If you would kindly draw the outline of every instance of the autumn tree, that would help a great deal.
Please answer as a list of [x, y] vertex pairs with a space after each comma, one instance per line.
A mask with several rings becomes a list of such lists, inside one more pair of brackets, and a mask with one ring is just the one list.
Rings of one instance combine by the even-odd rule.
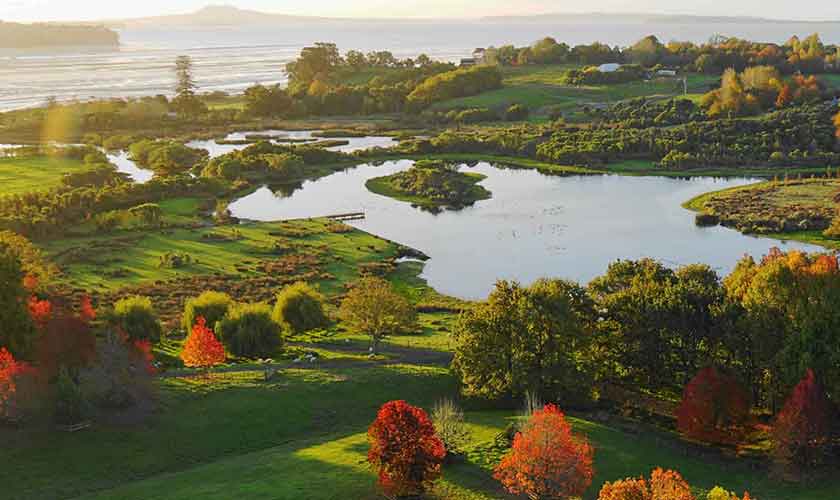
[[731, 302], [743, 309], [742, 337], [749, 340], [739, 350], [738, 357], [741, 364], [750, 366], [750, 384], [759, 388], [770, 409], [777, 409], [786, 389], [797, 384], [807, 369], [814, 369], [832, 399], [840, 398], [840, 342], [837, 337], [840, 329], [840, 270], [837, 256], [829, 254], [808, 254], [798, 251], [782, 252], [775, 248], [758, 263], [746, 257], [727, 278], [725, 283]]
[[650, 481], [643, 477], [637, 478], [629, 478], [612, 482], [608, 482], [603, 485], [597, 500], [695, 500], [690, 487], [680, 474], [674, 471], [657, 468], [652, 472]]
[[368, 461], [378, 472], [379, 483], [386, 495], [399, 498], [420, 495], [441, 475], [441, 467], [446, 454], [443, 442], [437, 437], [434, 426], [425, 411], [402, 401], [391, 401], [381, 407], [375, 420], [368, 429], [369, 450]]
[[224, 346], [215, 336], [212, 330], [207, 327], [204, 317], [199, 316], [190, 334], [184, 344], [180, 356], [184, 363], [188, 367], [208, 368], [225, 362], [226, 357]]
[[38, 374], [28, 363], [16, 360], [12, 354], [5, 347], [0, 347], [0, 420], [13, 420], [21, 418], [26, 410], [26, 404], [33, 396], [32, 392], [38, 380]]
[[412, 305], [403, 297], [394, 291], [390, 283], [380, 278], [372, 277], [366, 277], [358, 281], [348, 293], [342, 302], [339, 313], [341, 318], [359, 332], [368, 334], [371, 338], [371, 354], [377, 354], [382, 340], [387, 336], [408, 332], [416, 326], [416, 312]]
[[520, 396], [529, 391], [547, 399], [580, 402], [590, 396], [585, 357], [591, 331], [590, 322], [594, 315], [591, 301], [582, 287], [564, 280], [540, 280], [528, 287], [523, 287], [515, 282], [499, 281], [487, 301], [464, 312], [453, 331], [456, 344], [453, 368], [460, 378], [467, 394], [493, 398], [504, 396]]
[[494, 470], [494, 477], [502, 483], [506, 490], [515, 495], [525, 495], [534, 500], [551, 499], [563, 499], [582, 496], [591, 484], [593, 477], [593, 457], [594, 451], [584, 436], [574, 434], [563, 413], [555, 406], [550, 404], [533, 413], [521, 432], [515, 436], [511, 450]]
[[805, 376], [793, 390], [782, 410], [777, 416], [773, 427], [774, 453], [776, 460], [783, 464], [803, 468], [819, 464], [824, 457], [831, 438], [833, 421], [835, 414], [834, 409], [823, 387], [817, 379], [814, 371], [809, 369]]
[[840, 112], [839, 112], [834, 116], [833, 120], [836, 131], [836, 135], [839, 139], [840, 137]]
[[737, 379], [713, 367], [708, 367], [701, 370], [685, 387], [681, 403], [676, 412], [678, 430], [685, 436], [692, 439], [713, 443], [734, 443], [739, 440], [749, 416], [749, 399]]

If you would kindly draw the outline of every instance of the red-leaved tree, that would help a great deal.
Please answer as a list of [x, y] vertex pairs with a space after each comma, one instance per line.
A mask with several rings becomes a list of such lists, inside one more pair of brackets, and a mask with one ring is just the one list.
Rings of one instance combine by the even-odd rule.
[[712, 367], [708, 367], [701, 370], [685, 387], [682, 401], [676, 412], [678, 430], [685, 436], [691, 439], [718, 444], [737, 443], [743, 434], [743, 428], [749, 417], [749, 409], [748, 396], [736, 379]]
[[206, 327], [206, 320], [202, 317], [198, 317], [194, 325], [190, 334], [185, 342], [180, 356], [186, 366], [190, 367], [207, 368], [223, 363], [226, 358], [225, 350], [223, 345], [216, 337], [212, 330]]
[[368, 454], [368, 462], [378, 470], [379, 483], [386, 495], [393, 497], [420, 496], [441, 474], [441, 466], [446, 454], [444, 444], [438, 437], [432, 422], [426, 412], [403, 401], [390, 401], [381, 407], [375, 420], [368, 429], [368, 436], [370, 447]]
[[26, 402], [34, 396], [33, 391], [39, 381], [36, 372], [29, 364], [22, 361], [17, 361], [11, 353], [5, 348], [0, 348], [0, 420], [13, 420], [21, 417], [25, 409]]
[[566, 498], [581, 496], [591, 484], [594, 473], [593, 466], [594, 449], [583, 436], [574, 434], [564, 415], [556, 406], [549, 404], [542, 409], [535, 411], [520, 433], [515, 436], [511, 450], [502, 460], [495, 470], [494, 476], [511, 494], [523, 494], [533, 499]]
[[818, 381], [813, 370], [808, 369], [805, 376], [793, 390], [781, 411], [777, 416], [773, 427], [774, 447], [774, 456], [782, 464], [806, 467], [818, 464], [823, 458], [830, 440], [834, 409], [826, 394], [824, 387]]
[[629, 478], [613, 482], [608, 482], [604, 484], [599, 494], [598, 500], [695, 500], [689, 485], [678, 472], [657, 468], [652, 473], [649, 481], [644, 478]]
[[78, 316], [61, 308], [52, 308], [51, 315], [43, 325], [40, 337], [37, 344], [36, 357], [39, 368], [48, 379], [56, 377], [62, 367], [69, 369], [74, 376], [82, 368], [91, 364], [96, 355], [96, 339], [87, 316]]

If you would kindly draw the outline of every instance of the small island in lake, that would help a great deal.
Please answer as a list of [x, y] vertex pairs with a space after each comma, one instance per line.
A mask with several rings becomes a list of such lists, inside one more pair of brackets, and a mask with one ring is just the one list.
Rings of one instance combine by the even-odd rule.
[[419, 160], [409, 170], [388, 176], [379, 177], [367, 181], [366, 186], [371, 192], [410, 203], [421, 208], [437, 212], [447, 208], [457, 210], [471, 205], [478, 201], [491, 198], [491, 192], [477, 184], [486, 178], [482, 174], [458, 172], [458, 165], [436, 160]]

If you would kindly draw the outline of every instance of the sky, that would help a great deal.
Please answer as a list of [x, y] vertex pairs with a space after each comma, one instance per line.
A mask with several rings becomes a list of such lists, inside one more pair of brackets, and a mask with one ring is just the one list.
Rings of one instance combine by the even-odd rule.
[[[802, 9], [803, 4], [786, 0], [653, 0], [454, 0], [228, 0], [223, 3], [242, 8], [282, 14], [340, 17], [478, 17], [495, 15], [576, 12], [632, 12], [674, 14], [752, 16], [785, 19], [840, 20], [840, 2], [833, 0], [808, 0], [806, 9]], [[208, 0], [0, 0], [0, 20], [15, 21], [97, 20], [188, 13], [215, 2]]]

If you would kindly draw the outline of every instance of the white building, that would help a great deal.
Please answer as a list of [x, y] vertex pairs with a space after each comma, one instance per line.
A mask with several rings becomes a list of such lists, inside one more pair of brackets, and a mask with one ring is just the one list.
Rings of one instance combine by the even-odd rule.
[[617, 71], [622, 65], [618, 63], [608, 63], [600, 65], [597, 69], [601, 72], [604, 73], [609, 73]]

